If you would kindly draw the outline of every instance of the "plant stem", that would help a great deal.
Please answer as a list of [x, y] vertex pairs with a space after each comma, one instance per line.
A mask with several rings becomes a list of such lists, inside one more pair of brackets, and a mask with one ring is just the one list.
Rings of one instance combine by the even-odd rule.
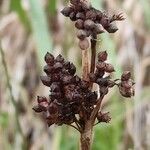
[[86, 81], [89, 81], [89, 56], [87, 48], [86, 50], [82, 50], [82, 79]]
[[81, 132], [80, 142], [81, 144], [81, 150], [91, 150], [92, 140], [92, 132], [93, 128], [91, 124], [91, 121], [87, 121], [85, 125], [85, 130], [84, 128], [83, 132]]
[[0, 52], [2, 60], [2, 63], [3, 65], [6, 78], [6, 84], [8, 88], [10, 95], [10, 99], [15, 109], [15, 116], [17, 128], [18, 131], [22, 137], [22, 138], [24, 142], [25, 137], [22, 130], [19, 120], [19, 117], [18, 106], [16, 102], [12, 92], [12, 88], [9, 75], [8, 72], [7, 66], [5, 58], [5, 55], [1, 45], [1, 40], [0, 42]]

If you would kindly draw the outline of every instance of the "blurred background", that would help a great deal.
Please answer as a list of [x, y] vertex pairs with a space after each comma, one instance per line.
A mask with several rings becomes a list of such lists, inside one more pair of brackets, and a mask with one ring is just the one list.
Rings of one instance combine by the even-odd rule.
[[[39, 115], [35, 114], [32, 108], [36, 101], [36, 95], [48, 96], [50, 90], [41, 84], [39, 76], [43, 74], [42, 69], [44, 65], [44, 56], [48, 50], [56, 56], [60, 53], [67, 59], [71, 61], [76, 65], [78, 69], [77, 73], [81, 75], [81, 52], [78, 47], [78, 41], [75, 35], [76, 31], [72, 22], [60, 14], [61, 9], [68, 4], [68, 0], [0, 0], [0, 76], [0, 150], [61, 150], [77, 150], [79, 146], [79, 137], [78, 133], [69, 127], [63, 126], [61, 127], [53, 126], [49, 128], [47, 126]], [[101, 35], [98, 39], [97, 51], [106, 50], [109, 54], [109, 60], [115, 67], [115, 71], [114, 77], [119, 77], [124, 70], [130, 70], [136, 83], [135, 86], [135, 97], [128, 99], [121, 97], [117, 89], [113, 89], [105, 99], [102, 110], [111, 112], [112, 119], [110, 124], [100, 124], [95, 127], [95, 135], [92, 150], [150, 150], [150, 0], [91, 0], [93, 6], [103, 11], [104, 10], [111, 14], [121, 12], [125, 14], [126, 20], [118, 23], [119, 31], [115, 34], [111, 35], [107, 33]]]

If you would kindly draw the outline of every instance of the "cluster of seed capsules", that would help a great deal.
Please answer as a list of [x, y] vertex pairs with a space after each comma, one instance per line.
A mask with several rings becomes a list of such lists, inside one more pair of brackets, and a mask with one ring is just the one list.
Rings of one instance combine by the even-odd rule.
[[94, 105], [96, 104], [97, 100], [97, 93], [89, 90], [89, 84], [87, 81], [81, 80], [81, 78], [76, 75], [75, 76], [76, 68], [73, 63], [64, 60], [64, 58], [60, 55], [58, 55], [55, 59], [52, 54], [48, 53], [47, 53], [45, 57], [45, 60], [47, 64], [44, 68], [44, 72], [46, 73], [46, 76], [41, 76], [41, 80], [44, 85], [50, 87], [50, 93], [49, 98], [43, 97], [38, 97], [37, 99], [38, 105], [33, 108], [36, 112], [41, 112], [43, 113], [48, 125], [56, 124], [59, 125], [65, 124], [69, 124], [73, 123], [76, 119], [75, 115], [77, 114], [81, 114], [86, 111], [86, 115], [87, 119], [89, 117]]
[[[107, 58], [108, 55], [106, 51], [103, 51], [98, 54], [98, 61], [96, 65], [96, 69], [95, 72], [90, 74], [89, 77], [91, 82], [96, 83], [99, 85], [99, 89], [100, 93], [101, 96], [106, 95], [108, 92], [109, 88], [111, 88], [116, 85], [119, 87], [119, 90], [122, 96], [129, 98], [133, 96], [134, 96], [134, 89], [133, 87], [134, 83], [132, 79], [131, 78], [131, 73], [128, 71], [126, 71], [122, 74], [121, 79], [112, 80], [110, 74], [115, 71], [113, 66], [109, 63], [106, 62]], [[118, 82], [119, 80], [119, 84]]]
[[73, 21], [75, 22], [75, 27], [78, 29], [77, 36], [79, 39], [79, 44], [80, 48], [84, 50], [88, 48], [89, 46], [89, 41], [88, 37], [96, 38], [97, 35], [102, 33], [106, 31], [105, 30], [110, 33], [115, 33], [118, 29], [115, 23], [115, 21], [120, 21], [124, 19], [122, 13], [118, 14], [119, 15], [108, 16], [107, 14], [100, 11], [94, 8], [90, 5], [88, 5], [82, 1], [80, 0], [70, 0], [70, 6], [65, 7], [61, 12], [64, 16], [68, 17]]

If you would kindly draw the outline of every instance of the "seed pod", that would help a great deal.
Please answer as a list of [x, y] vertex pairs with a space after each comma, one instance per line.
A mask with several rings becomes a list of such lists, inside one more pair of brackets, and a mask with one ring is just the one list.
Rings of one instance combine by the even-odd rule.
[[102, 78], [104, 76], [105, 72], [104, 70], [99, 70], [97, 68], [95, 72], [96, 78]]
[[43, 108], [38, 105], [36, 107], [35, 105], [32, 109], [37, 113], [39, 113], [43, 111]]
[[118, 29], [118, 28], [114, 22], [110, 23], [108, 27], [105, 28], [107, 32], [111, 33], [115, 33]]
[[78, 19], [75, 24], [75, 27], [78, 29], [83, 29], [84, 25], [84, 23], [82, 19]]
[[56, 58], [56, 60], [55, 58], [56, 62], [58, 62], [63, 63], [64, 61], [64, 59], [60, 53]]
[[98, 85], [107, 87], [108, 85], [108, 80], [104, 78], [98, 78], [96, 81], [96, 82]]
[[60, 86], [59, 82], [57, 82], [59, 83], [55, 82], [51, 84], [50, 89], [51, 87], [51, 92], [60, 92]]
[[85, 20], [84, 24], [84, 28], [88, 30], [94, 29], [95, 25], [95, 24], [92, 20], [88, 19], [89, 20]]
[[99, 71], [104, 71], [106, 66], [106, 63], [102, 62], [97, 62], [96, 67]]
[[103, 62], [107, 60], [107, 57], [108, 55], [106, 51], [102, 51], [98, 53], [98, 61], [102, 61]]
[[52, 82], [51, 78], [47, 76], [41, 76], [40, 78], [43, 84], [46, 86], [50, 87], [50, 86]]
[[58, 107], [54, 102], [50, 104], [48, 108], [48, 110], [51, 115], [54, 114], [58, 114]]
[[96, 20], [99, 24], [100, 23], [102, 16], [102, 12], [98, 10], [96, 12]]
[[105, 113], [99, 112], [97, 116], [97, 119], [100, 123], [101, 122], [109, 123], [111, 119], [110, 115], [109, 117], [109, 112]]
[[85, 17], [84, 13], [78, 12], [76, 15], [76, 19], [80, 19], [84, 20], [85, 18]]
[[71, 83], [73, 78], [71, 75], [69, 76], [64, 76], [62, 80], [63, 84], [66, 85]]
[[87, 36], [86, 31], [84, 30], [78, 30], [77, 35], [78, 38], [82, 40], [84, 40]]
[[64, 16], [69, 17], [69, 15], [73, 12], [73, 8], [71, 7], [65, 7], [61, 12]]
[[122, 81], [126, 81], [130, 79], [131, 77], [131, 73], [129, 71], [126, 71], [122, 74], [121, 79]]
[[79, 42], [79, 46], [81, 50], [85, 50], [89, 48], [90, 44], [89, 45], [89, 41], [86, 37], [84, 40], [80, 40]]
[[45, 67], [44, 65], [44, 69], [43, 69], [46, 74], [49, 75], [53, 73], [54, 71], [54, 70], [53, 66], [46, 65]]
[[62, 63], [58, 62], [56, 62], [53, 67], [55, 71], [56, 73], [56, 71], [60, 71], [63, 67]]
[[102, 25], [100, 24], [95, 24], [95, 28], [94, 29], [96, 33], [96, 34], [100, 34], [104, 33], [104, 29]]
[[54, 61], [54, 56], [48, 52], [47, 53], [45, 56], [45, 62], [49, 65], [53, 65]]
[[95, 82], [96, 80], [96, 75], [94, 73], [90, 73], [89, 76], [91, 82]]
[[72, 5], [76, 5], [79, 4], [80, 0], [70, 0], [70, 2]]
[[75, 11], [74, 13], [73, 11], [72, 14], [71, 12], [69, 16], [72, 21], [76, 21], [77, 20], [76, 15]]
[[109, 73], [111, 73], [115, 71], [113, 66], [110, 64], [106, 64], [105, 71]]
[[69, 67], [68, 72], [71, 74], [69, 75], [74, 75], [76, 71], [76, 68], [74, 64], [72, 62], [70, 65], [70, 69]]
[[108, 28], [109, 24], [110, 26], [110, 22], [109, 18], [103, 15], [101, 19], [100, 23], [105, 29]]
[[88, 89], [89, 85], [89, 82], [82, 80], [81, 83], [81, 88], [84, 89]]
[[90, 10], [86, 12], [86, 19], [89, 19], [94, 21], [95, 19], [96, 21], [96, 13], [92, 10]]
[[37, 102], [40, 103], [44, 102], [48, 102], [46, 97], [38, 96], [37, 97]]

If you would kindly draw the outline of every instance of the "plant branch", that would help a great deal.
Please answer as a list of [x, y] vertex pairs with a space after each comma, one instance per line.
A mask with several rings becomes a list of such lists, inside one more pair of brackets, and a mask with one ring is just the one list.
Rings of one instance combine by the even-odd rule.
[[100, 98], [99, 98], [97, 103], [96, 106], [92, 112], [91, 116], [90, 117], [91, 123], [94, 124], [95, 119], [98, 112], [101, 106], [103, 98], [104, 98], [104, 95], [101, 95]]
[[81, 132], [77, 127], [71, 124], [66, 124], [72, 127], [80, 132]]

